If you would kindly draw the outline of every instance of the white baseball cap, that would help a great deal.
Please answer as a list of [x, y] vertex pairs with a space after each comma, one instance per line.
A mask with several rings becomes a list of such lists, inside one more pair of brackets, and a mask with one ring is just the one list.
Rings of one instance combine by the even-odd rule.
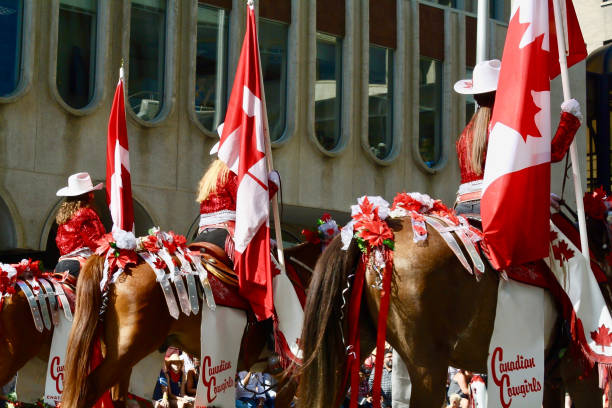
[[86, 172], [81, 172], [69, 176], [68, 181], [68, 186], [64, 187], [57, 191], [56, 196], [78, 196], [95, 190], [99, 190], [103, 188], [103, 184], [101, 183], [93, 187], [92, 181], [90, 175]]
[[497, 59], [482, 61], [475, 66], [472, 79], [465, 79], [458, 81], [454, 84], [454, 89], [457, 93], [464, 94], [478, 94], [491, 92], [497, 89], [501, 65], [501, 61]]

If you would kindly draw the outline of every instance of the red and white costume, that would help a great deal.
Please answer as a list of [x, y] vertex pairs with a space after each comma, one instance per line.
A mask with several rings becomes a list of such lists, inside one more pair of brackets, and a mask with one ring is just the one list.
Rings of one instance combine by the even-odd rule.
[[[461, 177], [461, 184], [457, 193], [457, 203], [469, 201], [480, 200], [481, 196], [481, 186], [484, 173], [478, 174], [473, 171], [470, 166], [473, 137], [472, 129], [473, 127], [473, 119], [466, 126], [459, 137], [456, 143], [456, 147]], [[570, 106], [564, 104], [559, 125], [551, 144], [551, 162], [558, 162], [562, 160], [567, 152], [581, 123], [579, 118], [572, 113], [578, 112], [577, 103]]]
[[96, 241], [102, 237], [106, 232], [96, 212], [92, 208], [85, 207], [78, 210], [69, 221], [59, 226], [57, 231], [56, 242], [58, 248], [62, 256], [70, 254], [86, 247], [93, 252], [97, 249]]

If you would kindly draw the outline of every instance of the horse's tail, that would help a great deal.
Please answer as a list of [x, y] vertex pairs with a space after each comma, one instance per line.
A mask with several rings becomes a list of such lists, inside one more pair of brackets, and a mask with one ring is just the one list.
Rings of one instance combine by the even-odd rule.
[[[359, 258], [359, 250], [353, 242], [348, 251], [343, 251], [340, 237], [336, 237], [323, 253], [318, 261], [309, 287], [304, 314], [305, 318], [301, 338], [301, 344], [303, 351], [303, 364], [299, 372], [298, 406], [323, 408], [332, 407], [336, 401], [336, 394], [345, 390], [339, 390], [346, 361], [341, 329], [342, 322], [339, 321], [343, 302], [342, 292], [346, 285], [348, 276], [354, 268]], [[349, 312], [345, 307], [344, 316]], [[346, 303], [350, 299], [346, 293]]]
[[66, 356], [64, 389], [62, 396], [62, 407], [79, 407], [79, 401], [83, 401], [87, 393], [87, 377], [90, 371], [90, 355], [96, 336], [99, 319], [99, 313], [102, 301], [101, 293], [99, 284], [102, 278], [104, 267], [104, 257], [92, 256], [82, 269], [79, 275], [76, 292], [76, 302], [74, 318], [68, 342]]

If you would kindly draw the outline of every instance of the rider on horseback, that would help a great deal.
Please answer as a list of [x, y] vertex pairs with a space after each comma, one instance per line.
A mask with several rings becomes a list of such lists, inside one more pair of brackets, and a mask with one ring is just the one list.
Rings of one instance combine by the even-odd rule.
[[[457, 193], [457, 199], [455, 203], [455, 209], [458, 214], [471, 214], [480, 215], [480, 205], [481, 191], [489, 132], [489, 124], [493, 108], [501, 64], [499, 59], [479, 62], [474, 69], [472, 79], [461, 80], [455, 83], [454, 87], [455, 91], [461, 94], [472, 95], [478, 104], [478, 108], [456, 142], [456, 146], [461, 176], [461, 184]], [[558, 162], [563, 159], [579, 127], [582, 117], [579, 104], [574, 98], [561, 104], [561, 119], [551, 146], [551, 162]]]
[[57, 212], [56, 221], [58, 228], [56, 238], [56, 243], [61, 255], [55, 269], [57, 273], [67, 272], [75, 278], [77, 278], [81, 267], [97, 247], [96, 241], [105, 234], [105, 230], [96, 211], [93, 207], [93, 191], [102, 189], [102, 183], [93, 186], [89, 173], [84, 172], [71, 175], [68, 180], [68, 185], [57, 191], [57, 196], [66, 197]]

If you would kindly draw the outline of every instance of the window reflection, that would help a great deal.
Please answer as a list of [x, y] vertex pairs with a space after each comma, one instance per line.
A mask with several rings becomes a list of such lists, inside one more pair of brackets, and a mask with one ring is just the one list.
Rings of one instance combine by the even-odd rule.
[[442, 63], [436, 60], [420, 56], [420, 77], [419, 84], [420, 102], [419, 125], [419, 151], [421, 158], [428, 167], [433, 167], [440, 161], [442, 149]]
[[166, 35], [165, 18], [166, 2], [162, 0], [132, 0], [131, 11], [128, 102], [132, 109], [138, 117], [146, 121], [154, 119], [160, 111], [163, 103], [164, 96], [165, 43]]
[[321, 146], [327, 150], [332, 150], [337, 146], [340, 139], [341, 129], [342, 73], [342, 42], [341, 38], [325, 34], [317, 33], [317, 49], [315, 95], [315, 134]]
[[490, 18], [492, 18], [504, 22], [509, 22], [511, 2], [511, 0], [489, 0], [489, 6]]
[[286, 121], [286, 104], [287, 68], [288, 25], [278, 22], [261, 18], [259, 25], [259, 32], [260, 52], [268, 118], [270, 137], [272, 141], [280, 140], [284, 132]]
[[0, 96], [6, 96], [14, 92], [18, 85], [20, 78], [22, 43], [23, 17], [23, 0], [0, 0], [0, 41]]
[[392, 109], [393, 93], [393, 49], [372, 45], [369, 46], [369, 67], [368, 100], [369, 113], [368, 122], [368, 138], [370, 149], [375, 156], [380, 159], [386, 158], [390, 153], [393, 147], [393, 131], [392, 127], [393, 119]]
[[229, 18], [226, 10], [198, 3], [197, 30], [196, 60], [195, 97], [195, 110], [197, 118], [205, 129], [214, 131], [222, 120], [226, 105], [227, 83], [227, 53]]
[[97, 0], [61, 0], [59, 12], [56, 81], [59, 93], [64, 101], [70, 106], [77, 109], [85, 107], [93, 97], [94, 88], [96, 50]]

